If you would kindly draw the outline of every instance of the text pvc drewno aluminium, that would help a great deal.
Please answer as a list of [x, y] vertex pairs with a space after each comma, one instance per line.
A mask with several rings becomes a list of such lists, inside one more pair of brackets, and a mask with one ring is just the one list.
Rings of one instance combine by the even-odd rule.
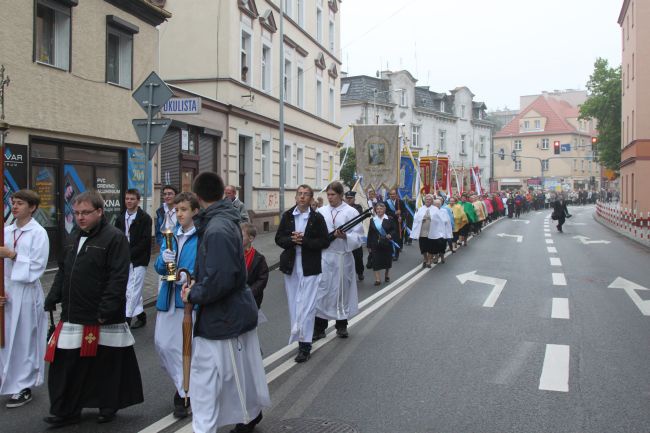
[[161, 114], [199, 114], [201, 110], [201, 97], [193, 97], [191, 98], [170, 98], [163, 106], [161, 110]]

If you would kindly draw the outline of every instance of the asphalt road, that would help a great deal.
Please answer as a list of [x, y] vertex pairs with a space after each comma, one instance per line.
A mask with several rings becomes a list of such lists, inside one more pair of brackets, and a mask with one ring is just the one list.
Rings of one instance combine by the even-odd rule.
[[[650, 289], [650, 251], [602, 227], [592, 219], [593, 207], [571, 208], [573, 215], [562, 234], [556, 232], [552, 221], [544, 228], [550, 211], [525, 214], [522, 221], [501, 219], [440, 265], [426, 271], [420, 270], [417, 244], [407, 248], [393, 270], [392, 284], [375, 288], [369, 271], [360, 286], [361, 312], [350, 324], [350, 339], [329, 338], [315, 345], [311, 361], [297, 366], [292, 360], [294, 349], [285, 347], [288, 337], [287, 305], [281, 273], [273, 271], [262, 307], [269, 321], [258, 328], [273, 402], [257, 429], [259, 433], [353, 431], [369, 433], [480, 432], [636, 432], [650, 431], [650, 316], [650, 292], [637, 290], [621, 279], [609, 287], [618, 277]], [[148, 327], [133, 332], [145, 390], [145, 403], [120, 412], [113, 424], [96, 425], [93, 411], [84, 412], [85, 422], [62, 431], [87, 432], [192, 431], [186, 421], [174, 422], [170, 418], [173, 387], [161, 369], [153, 346], [154, 313], [150, 310]], [[46, 429], [41, 419], [48, 411], [46, 386], [34, 390], [34, 401], [21, 409], [0, 409], [0, 432], [37, 432]]]

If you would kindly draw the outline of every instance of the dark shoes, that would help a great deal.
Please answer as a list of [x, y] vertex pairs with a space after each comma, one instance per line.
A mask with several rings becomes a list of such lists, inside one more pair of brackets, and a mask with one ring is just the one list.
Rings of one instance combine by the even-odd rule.
[[79, 414], [68, 416], [49, 416], [42, 419], [53, 428], [57, 428], [75, 424], [79, 423], [81, 421], [81, 417], [82, 416]]
[[374, 286], [380, 286], [381, 284], [381, 282], [379, 281], [375, 281], [374, 284]]
[[326, 334], [324, 330], [322, 331], [314, 331], [314, 333], [312, 337], [312, 341], [316, 341], [322, 339], [326, 337]]
[[143, 312], [137, 316], [136, 317], [136, 321], [132, 324], [130, 326], [131, 329], [136, 329], [144, 327], [146, 324], [147, 319], [146, 318], [146, 313]]
[[299, 350], [298, 354], [297, 355], [293, 360], [297, 363], [303, 363], [310, 359], [310, 352], [305, 350]]
[[385, 282], [390, 282], [390, 277], [389, 276], [385, 276]]
[[108, 408], [104, 408], [100, 409], [99, 414], [97, 418], [97, 422], [101, 424], [104, 423], [108, 423], [114, 420], [117, 411], [116, 409]]
[[32, 396], [30, 388], [25, 388], [18, 393], [12, 395], [6, 404], [6, 408], [15, 408], [20, 407], [32, 401]]
[[358, 274], [358, 279], [359, 281], [363, 281], [364, 280], [364, 276], [361, 272], [361, 274]]
[[557, 225], [556, 227], [558, 231], [558, 232], [562, 233], [562, 229], [561, 226]]
[[340, 328], [336, 330], [336, 335], [340, 338], [348, 338], [349, 334], [348, 335], [347, 327], [345, 328]]
[[173, 417], [180, 419], [185, 418], [189, 415], [190, 411], [190, 398], [187, 399], [187, 406], [185, 403], [185, 399], [176, 392], [174, 396], [174, 406]]
[[260, 412], [260, 414], [254, 419], [250, 422], [246, 424], [237, 424], [234, 429], [231, 430], [230, 433], [248, 433], [253, 432], [256, 425], [260, 423], [263, 417], [262, 412]]

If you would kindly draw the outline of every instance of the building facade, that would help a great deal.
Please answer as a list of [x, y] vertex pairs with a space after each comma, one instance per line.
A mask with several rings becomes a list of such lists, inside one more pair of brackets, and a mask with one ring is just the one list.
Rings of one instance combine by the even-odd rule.
[[650, 213], [650, 190], [647, 186], [650, 182], [650, 123], [646, 120], [650, 118], [650, 46], [647, 42], [650, 38], [650, 4], [646, 1], [624, 0], [618, 21], [621, 27], [622, 43], [622, 109], [620, 185], [620, 193], [621, 207], [629, 209], [636, 213]]
[[[143, 187], [144, 160], [140, 145], [132, 125], [132, 119], [146, 117], [131, 95], [134, 88], [156, 69], [158, 62], [158, 25], [171, 16], [168, 12], [144, 0], [49, 0], [19, 1], [1, 0], [0, 5], [0, 60], [11, 80], [5, 96], [6, 120], [10, 125], [5, 154], [5, 192], [27, 187], [40, 193], [41, 204], [35, 217], [47, 230], [51, 245], [50, 260], [56, 260], [60, 247], [75, 225], [71, 205], [74, 195], [89, 189], [97, 189], [106, 199], [105, 213], [111, 222], [120, 214], [125, 189], [132, 187]], [[10, 205], [5, 198], [5, 222], [11, 222]]]
[[497, 154], [503, 152], [504, 158], [494, 157], [494, 178], [500, 190], [515, 190], [541, 187], [547, 190], [578, 190], [582, 189], [599, 190], [601, 167], [593, 157], [592, 139], [597, 137], [593, 121], [578, 120], [579, 109], [563, 99], [558, 99], [545, 93], [539, 95], [500, 131], [494, 135], [494, 149]]
[[[420, 156], [448, 156], [451, 165], [458, 170], [467, 170], [471, 167], [478, 167], [482, 188], [487, 189], [492, 175], [491, 169], [492, 135], [494, 125], [486, 119], [486, 105], [482, 102], [474, 101], [474, 94], [466, 87], [459, 87], [448, 92], [432, 92], [428, 86], [416, 86], [417, 80], [407, 71], [382, 71], [379, 77], [361, 76], [347, 76], [341, 79], [341, 123], [345, 125], [358, 124], [402, 124], [401, 132], [407, 140], [411, 149]], [[350, 134], [346, 140], [346, 145], [353, 145], [353, 138]]]
[[[175, 16], [160, 30], [161, 76], [177, 89], [199, 95], [219, 107], [225, 117], [225, 124], [206, 124], [202, 127], [215, 131], [215, 147], [222, 165], [216, 167], [227, 183], [237, 186], [240, 199], [245, 203], [255, 224], [262, 230], [270, 230], [279, 224], [279, 151], [283, 152], [286, 176], [285, 189], [285, 207], [293, 206], [296, 186], [307, 183], [321, 190], [338, 170], [338, 148], [340, 113], [339, 93], [340, 13], [338, 0], [283, 0], [282, 5], [276, 0], [237, 0], [216, 2], [212, 0], [167, 0], [164, 7]], [[283, 87], [285, 132], [281, 150], [279, 134], [280, 82]], [[279, 26], [280, 6], [284, 9], [284, 39], [280, 40]], [[174, 171], [167, 162], [160, 160], [161, 182], [165, 173]], [[284, 67], [284, 77], [280, 77], [281, 61]], [[281, 44], [284, 49], [284, 58], [280, 59]], [[196, 151], [201, 154], [201, 143]], [[162, 155], [167, 153], [163, 144]]]

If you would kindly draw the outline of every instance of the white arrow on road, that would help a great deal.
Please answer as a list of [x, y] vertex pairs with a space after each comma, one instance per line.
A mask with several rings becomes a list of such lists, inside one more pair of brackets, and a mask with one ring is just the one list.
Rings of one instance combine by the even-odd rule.
[[621, 277], [617, 277], [607, 288], [612, 288], [623, 289], [628, 295], [639, 309], [643, 315], [650, 316], [650, 300], [644, 300], [638, 295], [637, 290], [650, 290], [631, 281], [625, 279]]
[[523, 236], [519, 235], [514, 235], [502, 233], [495, 235], [502, 238], [505, 237], [511, 237], [516, 238], [518, 243], [521, 243], [523, 240]]
[[476, 275], [477, 270], [455, 276], [463, 284], [468, 281], [472, 281], [492, 285], [493, 289], [484, 302], [483, 307], [493, 307], [506, 284], [507, 280], [486, 276]]
[[578, 236], [573, 236], [573, 239], [577, 239], [581, 241], [581, 243], [586, 245], [589, 244], [609, 244], [610, 242], [611, 241], [603, 240], [592, 240], [594, 241], [588, 240], [591, 238], [584, 236], [580, 235]]
[[514, 219], [511, 221], [524, 222], [525, 224], [529, 224], [531, 222], [528, 220], [518, 219]]
[[585, 223], [578, 223], [570, 222], [566, 222], [566, 225], [573, 226], [584, 226], [587, 224]]

